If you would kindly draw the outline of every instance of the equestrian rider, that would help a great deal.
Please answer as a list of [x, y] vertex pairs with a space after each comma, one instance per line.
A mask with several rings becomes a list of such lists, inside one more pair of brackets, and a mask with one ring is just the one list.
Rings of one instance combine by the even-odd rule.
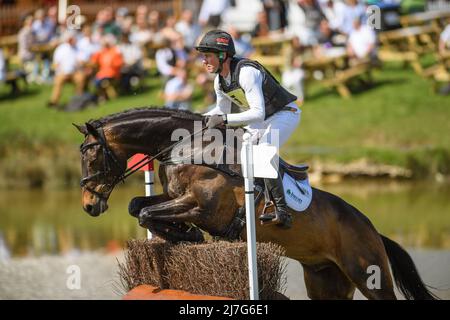
[[[211, 128], [227, 125], [232, 126], [244, 126], [259, 143], [277, 144], [283, 145], [294, 131], [299, 123], [301, 111], [296, 104], [297, 97], [291, 94], [279, 84], [269, 71], [256, 61], [235, 57], [235, 49], [232, 37], [226, 32], [219, 30], [212, 30], [205, 34], [195, 49], [203, 54], [203, 65], [208, 72], [217, 74], [214, 81], [214, 87], [217, 99], [215, 108], [205, 114], [207, 118], [206, 125]], [[259, 216], [262, 221], [271, 220], [283, 228], [290, 228], [293, 219], [287, 208], [281, 176], [275, 179], [264, 179], [266, 188], [270, 193], [275, 206], [275, 213], [266, 214]], [[231, 113], [232, 103], [236, 104], [243, 112]], [[279, 141], [274, 141], [271, 133], [273, 129], [278, 130]]]

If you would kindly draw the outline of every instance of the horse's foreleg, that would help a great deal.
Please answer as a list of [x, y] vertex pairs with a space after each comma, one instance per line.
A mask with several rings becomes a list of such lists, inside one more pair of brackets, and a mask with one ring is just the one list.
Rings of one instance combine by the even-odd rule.
[[199, 212], [198, 208], [195, 203], [192, 202], [189, 196], [181, 197], [142, 208], [138, 216], [140, 226], [150, 229], [149, 231], [162, 238], [172, 242], [187, 241], [196, 242], [200, 242], [204, 240], [202, 232], [196, 227], [187, 225], [183, 222], [190, 222], [192, 218], [198, 216]]
[[152, 220], [146, 227], [152, 234], [168, 241], [176, 243], [181, 241], [198, 242], [203, 242], [204, 238], [202, 233], [200, 229], [196, 227], [178, 223], [169, 223]]
[[185, 222], [194, 215], [198, 215], [199, 214], [197, 210], [193, 210], [197, 205], [192, 199], [189, 194], [181, 197], [160, 203], [146, 207], [142, 208], [138, 216], [140, 225], [142, 226], [147, 224], [148, 222], [158, 220], [156, 221], [177, 222]]
[[171, 199], [167, 194], [159, 194], [161, 195], [145, 196], [135, 197], [130, 201], [128, 210], [129, 210], [130, 215], [137, 218], [138, 217], [140, 212], [144, 207], [148, 207], [160, 203], [168, 201]]

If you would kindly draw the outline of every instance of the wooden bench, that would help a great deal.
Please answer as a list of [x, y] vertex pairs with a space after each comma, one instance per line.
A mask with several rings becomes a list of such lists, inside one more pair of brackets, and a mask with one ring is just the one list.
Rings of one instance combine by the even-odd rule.
[[368, 81], [372, 82], [370, 74], [371, 66], [369, 61], [364, 61], [348, 68], [343, 70], [336, 70], [334, 77], [330, 79], [323, 80], [324, 85], [334, 88], [336, 88], [338, 92], [342, 97], [347, 99], [351, 97], [351, 92], [348, 87], [349, 82], [355, 79], [360, 79], [366, 76]]
[[434, 11], [430, 11], [418, 13], [402, 16], [400, 18], [400, 22], [403, 27], [420, 26], [426, 25], [428, 24], [441, 30], [445, 27], [447, 22], [450, 17], [450, 9], [443, 9], [445, 10]]
[[450, 52], [443, 53], [437, 53], [437, 63], [434, 65], [424, 70], [423, 75], [424, 76], [432, 80], [432, 87], [435, 94], [438, 90], [440, 83], [450, 83]]
[[268, 36], [260, 37], [254, 37], [251, 42], [255, 50], [254, 54], [250, 58], [259, 62], [263, 65], [270, 68], [271, 67], [280, 70], [283, 68], [287, 61], [287, 56], [290, 44], [291, 38], [287, 37], [282, 34], [277, 34]]
[[429, 25], [431, 26], [418, 26], [398, 29], [390, 31], [382, 32], [379, 35], [381, 46], [378, 52], [379, 59], [383, 61], [401, 61], [406, 64], [410, 64], [417, 74], [422, 75], [423, 71], [423, 68], [420, 62], [420, 59], [424, 54], [436, 52], [438, 48], [437, 42], [438, 42], [439, 31], [436, 27]]
[[361, 61], [354, 60], [356, 61], [352, 65], [348, 55], [345, 51], [339, 54], [331, 56], [316, 57], [308, 59], [303, 62], [303, 69], [305, 70], [307, 77], [307, 81], [304, 85], [309, 85], [313, 79], [313, 75], [318, 71], [322, 73], [323, 79], [317, 80], [326, 87], [336, 88], [341, 97], [346, 99], [351, 98], [352, 94], [348, 86], [351, 81], [358, 79], [363, 80], [364, 76], [366, 78], [364, 82], [372, 82], [371, 73], [372, 66], [369, 59], [359, 60]]

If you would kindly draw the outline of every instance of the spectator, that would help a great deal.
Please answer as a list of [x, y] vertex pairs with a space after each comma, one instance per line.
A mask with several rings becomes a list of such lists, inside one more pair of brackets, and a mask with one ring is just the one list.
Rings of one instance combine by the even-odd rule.
[[69, 80], [74, 81], [77, 96], [83, 94], [85, 78], [84, 74], [79, 70], [77, 61], [78, 55], [76, 47], [76, 33], [72, 31], [68, 31], [63, 38], [63, 42], [56, 49], [53, 56], [53, 62], [55, 73], [53, 88], [50, 100], [48, 104], [49, 107], [57, 107], [63, 86]]
[[26, 16], [23, 22], [23, 26], [20, 30], [18, 34], [18, 55], [20, 62], [23, 66], [25, 70], [28, 75], [26, 80], [30, 83], [35, 82], [37, 79], [39, 71], [39, 65], [36, 65], [34, 61], [34, 55], [31, 51], [31, 47], [34, 41], [34, 36], [32, 30], [33, 16]]
[[57, 40], [57, 36], [58, 18], [58, 11], [57, 6], [52, 6], [48, 8], [46, 22], [47, 27], [50, 31], [51, 35], [49, 38], [50, 41], [55, 41]]
[[161, 31], [160, 13], [156, 10], [152, 10], [149, 14], [148, 19], [148, 27], [152, 35], [152, 42], [158, 44], [162, 43], [164, 37], [162, 36]]
[[183, 52], [182, 48], [177, 48], [177, 50], [171, 46], [171, 43], [169, 39], [165, 39], [163, 48], [159, 49], [156, 53], [156, 62], [157, 68], [160, 74], [167, 80], [179, 74], [180, 70], [184, 69], [186, 65], [187, 61], [187, 55], [185, 51]]
[[104, 22], [102, 26], [104, 34], [110, 34], [114, 35], [117, 39], [120, 37], [121, 31], [120, 27], [115, 23], [114, 18], [114, 11], [112, 7], [106, 7], [104, 10]]
[[348, 41], [347, 51], [350, 57], [358, 60], [366, 58], [374, 59], [376, 53], [375, 49], [376, 41], [376, 36], [372, 28], [366, 25], [362, 25], [360, 18], [356, 18], [353, 23], [353, 30], [350, 34]]
[[305, 73], [301, 66], [302, 66], [302, 60], [300, 56], [291, 56], [289, 63], [286, 67], [282, 74], [281, 82], [283, 87], [285, 87], [288, 91], [297, 96], [299, 100], [304, 100], [304, 83]]
[[281, 30], [282, 32], [287, 25], [286, 9], [286, 5], [284, 0], [262, 0], [264, 10], [268, 18], [269, 25], [270, 31], [276, 31]]
[[201, 33], [201, 27], [193, 22], [193, 14], [191, 10], [184, 10], [182, 14], [179, 22], [175, 25], [175, 30], [183, 36], [185, 44], [187, 48], [192, 49], [195, 45], [197, 40]]
[[3, 49], [1, 47], [0, 50], [0, 83], [4, 82], [6, 79], [6, 61], [5, 57], [3, 53]]
[[343, 19], [342, 21], [341, 32], [349, 36], [353, 29], [355, 19], [360, 19], [365, 16], [365, 7], [356, 0], [346, 0], [346, 4], [343, 10]]
[[169, 108], [182, 109], [187, 110], [191, 108], [191, 100], [193, 92], [193, 86], [187, 83], [187, 79], [188, 79], [186, 70], [180, 70], [176, 76], [167, 81], [164, 91], [165, 105]]
[[123, 57], [124, 65], [121, 70], [120, 86], [122, 91], [123, 92], [127, 93], [131, 92], [132, 87], [134, 80], [132, 79], [139, 79], [143, 74], [143, 70], [142, 63], [143, 53], [141, 47], [136, 44], [131, 42], [130, 39], [129, 34], [123, 33], [121, 37], [121, 41], [118, 47]]
[[450, 24], [448, 24], [445, 28], [443, 32], [441, 34], [439, 38], [439, 51], [440, 53], [444, 53], [450, 51]]
[[302, 10], [305, 18], [304, 23], [304, 33], [302, 37], [303, 42], [308, 45], [315, 45], [318, 43], [320, 23], [322, 20], [326, 18], [317, 0], [298, 0], [298, 4]]
[[82, 36], [78, 39], [77, 44], [77, 56], [80, 70], [84, 73], [85, 77], [85, 86], [87, 82], [88, 84], [88, 80], [93, 74], [93, 68], [91, 64], [90, 65], [91, 58], [95, 52], [100, 51], [101, 47], [99, 43], [94, 42], [92, 32], [92, 27], [89, 25], [84, 25], [82, 29]]
[[270, 30], [267, 14], [265, 11], [262, 11], [258, 13], [257, 18], [257, 23], [251, 34], [252, 37], [261, 37], [266, 36], [269, 34]]
[[148, 14], [148, 9], [147, 5], [143, 4], [137, 6], [135, 14], [135, 19], [137, 20], [139, 18], [143, 17], [147, 18]]
[[37, 43], [48, 43], [55, 36], [56, 24], [50, 18], [46, 18], [44, 9], [38, 9], [35, 13], [35, 19], [32, 25], [32, 30], [34, 34], [36, 44]]
[[24, 20], [23, 25], [18, 34], [18, 55], [22, 64], [23, 63], [33, 60], [34, 56], [30, 49], [34, 41], [34, 36], [32, 31], [33, 17], [31, 16], [26, 16]]
[[121, 32], [120, 28], [116, 25], [114, 21], [113, 10], [111, 7], [106, 7], [98, 12], [96, 18], [93, 30], [95, 42], [100, 42], [102, 37], [107, 34], [111, 34], [118, 38]]
[[168, 17], [167, 17], [165, 25], [161, 30], [160, 32], [161, 32], [162, 37], [166, 38], [172, 41], [172, 40], [176, 40], [179, 36], [180, 35], [175, 29], [176, 22], [176, 18], [174, 16], [170, 16]]
[[236, 52], [236, 56], [245, 58], [249, 58], [253, 53], [254, 52], [254, 48], [252, 46], [250, 41], [246, 41], [241, 35], [240, 33], [235, 27], [231, 26], [227, 30], [234, 40], [235, 48]]
[[203, 27], [207, 27], [217, 28], [221, 24], [222, 20], [221, 16], [226, 10], [229, 6], [229, 0], [203, 0], [199, 15], [199, 24]]
[[95, 76], [95, 84], [99, 92], [99, 96], [102, 98], [108, 98], [105, 91], [107, 85], [114, 81], [119, 79], [120, 75], [121, 69], [124, 63], [122, 55], [116, 45], [116, 38], [111, 34], [106, 34], [102, 39], [102, 49], [94, 54], [91, 59], [91, 62], [97, 66], [98, 66], [98, 71]]
[[322, 8], [322, 10], [327, 19], [329, 23], [330, 28], [334, 31], [340, 30], [342, 28], [344, 16], [344, 13], [346, 6], [342, 1], [331, 0], [327, 0], [325, 4]]
[[91, 56], [101, 48], [99, 43], [94, 42], [92, 32], [92, 27], [88, 25], [84, 25], [82, 29], [82, 36], [78, 39], [77, 43], [78, 59], [82, 64], [89, 62], [91, 58]]
[[121, 30], [124, 29], [126, 20], [127, 20], [127, 16], [129, 15], [129, 11], [128, 8], [124, 7], [121, 7], [117, 9], [115, 15], [115, 23]]
[[291, 41], [291, 45], [288, 54], [287, 53], [288, 58], [285, 65], [284, 69], [282, 73], [281, 82], [286, 89], [293, 94], [298, 96], [301, 101], [304, 97], [304, 85], [305, 73], [302, 68], [302, 64], [304, 59], [309, 59], [313, 58], [314, 53], [312, 49], [304, 46], [298, 37], [293, 37]]
[[329, 22], [325, 19], [323, 19], [320, 24], [319, 31], [318, 43], [322, 46], [322, 49], [327, 49], [338, 46], [339, 44], [336, 40], [337, 32], [332, 29], [331, 28]]
[[151, 42], [152, 38], [152, 32], [149, 30], [146, 16], [139, 15], [136, 19], [136, 24], [133, 29], [133, 30], [130, 35], [130, 41], [142, 47], [146, 46], [147, 44]]

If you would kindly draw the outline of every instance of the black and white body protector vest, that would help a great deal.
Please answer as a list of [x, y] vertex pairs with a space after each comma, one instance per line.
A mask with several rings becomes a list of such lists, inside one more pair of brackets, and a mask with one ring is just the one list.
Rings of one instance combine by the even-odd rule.
[[290, 103], [297, 100], [297, 97], [283, 88], [275, 78], [266, 68], [256, 61], [242, 58], [232, 58], [230, 65], [231, 82], [228, 86], [223, 77], [219, 75], [219, 84], [220, 90], [224, 92], [227, 97], [242, 110], [248, 109], [249, 105], [245, 96], [244, 90], [240, 87], [239, 80], [240, 71], [242, 67], [247, 66], [253, 67], [261, 72], [263, 76], [262, 88], [265, 105], [265, 120], [272, 115]]

